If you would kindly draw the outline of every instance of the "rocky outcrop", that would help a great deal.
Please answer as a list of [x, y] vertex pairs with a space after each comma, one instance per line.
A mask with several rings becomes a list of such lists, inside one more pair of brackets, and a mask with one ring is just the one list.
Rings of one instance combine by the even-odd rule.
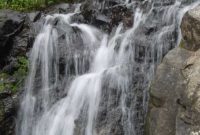
[[12, 135], [15, 128], [15, 123], [16, 119], [17, 109], [19, 98], [19, 94], [22, 90], [23, 81], [27, 73], [28, 67], [28, 63], [26, 55], [32, 43], [31, 42], [30, 22], [28, 15], [14, 11], [8, 10], [0, 10], [0, 134], [5, 135]]
[[151, 87], [150, 92], [149, 113], [148, 111], [146, 126], [146, 135], [200, 135], [200, 86], [199, 88], [200, 80], [199, 82], [200, 74], [200, 52], [199, 48], [200, 42], [200, 18], [199, 10], [200, 12], [200, 6], [196, 8], [187, 12], [183, 19], [181, 27], [183, 36], [183, 39], [180, 46], [169, 52], [165, 57], [163, 61], [159, 66], [157, 70], [156, 75]]

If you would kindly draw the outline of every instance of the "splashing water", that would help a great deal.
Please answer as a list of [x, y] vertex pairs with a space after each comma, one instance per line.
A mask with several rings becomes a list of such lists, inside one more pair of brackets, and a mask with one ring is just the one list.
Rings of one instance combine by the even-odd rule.
[[[161, 61], [164, 55], [180, 41], [180, 31], [179, 26], [184, 13], [191, 8], [197, 5], [197, 3], [185, 7], [181, 2], [177, 0], [173, 5], [163, 6], [162, 7], [156, 6], [157, 2], [149, 1], [151, 7], [147, 13], [140, 8], [134, 9], [134, 26], [126, 31], [122, 23], [116, 28], [115, 34], [111, 35], [107, 35], [96, 28], [86, 24], [80, 24], [73, 22], [71, 18], [80, 11], [77, 9], [72, 13], [66, 15], [60, 14], [46, 16], [44, 26], [36, 39], [30, 55], [30, 72], [27, 78], [25, 95], [23, 100], [21, 106], [17, 128], [17, 135], [108, 135], [144, 135], [144, 123], [145, 115], [147, 110], [148, 92], [150, 81], [153, 77], [156, 67]], [[64, 77], [60, 79], [60, 58], [64, 58], [65, 70]], [[60, 43], [61, 33], [64, 34], [63, 44]], [[128, 5], [132, 0], [125, 0], [122, 2]], [[61, 85], [63, 91], [57, 91]], [[55, 26], [55, 20], [59, 21]], [[103, 2], [104, 7], [106, 2]]]

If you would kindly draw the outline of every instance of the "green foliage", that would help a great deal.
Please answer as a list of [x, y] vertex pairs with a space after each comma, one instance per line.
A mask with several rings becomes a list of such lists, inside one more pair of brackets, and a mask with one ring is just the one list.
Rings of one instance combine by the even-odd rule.
[[43, 8], [49, 5], [50, 5], [61, 2], [73, 2], [76, 0], [0, 0], [0, 9], [5, 8], [6, 8], [22, 11], [27, 11], [37, 9]]
[[14, 76], [17, 78], [21, 78], [26, 76], [28, 71], [28, 62], [27, 58], [23, 57], [18, 57], [17, 59], [18, 63], [17, 67], [18, 69], [15, 73], [14, 71]]
[[13, 78], [14, 76], [17, 81], [11, 85], [11, 89], [13, 93], [14, 92], [15, 93], [16, 91], [21, 85], [24, 81], [24, 80], [26, 77], [28, 73], [28, 63], [29, 65], [28, 60], [26, 57], [18, 57], [17, 59], [18, 63], [17, 68], [18, 70], [15, 71], [13, 76]]
[[4, 84], [0, 83], [0, 92], [2, 92], [6, 89], [5, 88]]
[[4, 73], [0, 73], [0, 92], [9, 91], [12, 93], [15, 93], [17, 89], [17, 81], [10, 81], [10, 76], [8, 74]]
[[1, 73], [0, 74], [0, 92], [9, 91], [12, 93], [16, 93], [17, 91], [22, 85], [26, 76], [27, 76], [28, 70], [28, 61], [26, 57], [18, 57], [17, 60], [17, 70], [12, 74], [11, 75], [3, 72]]

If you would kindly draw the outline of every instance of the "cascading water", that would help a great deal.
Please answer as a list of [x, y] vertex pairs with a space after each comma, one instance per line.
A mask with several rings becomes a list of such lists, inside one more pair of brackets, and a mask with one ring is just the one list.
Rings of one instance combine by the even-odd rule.
[[[137, 7], [133, 9], [134, 13], [134, 26], [126, 31], [122, 23], [117, 27], [114, 34], [109, 35], [89, 25], [76, 23], [72, 21], [72, 17], [80, 12], [77, 9], [72, 13], [66, 15], [62, 14], [58, 14], [46, 16], [44, 25], [36, 39], [30, 55], [30, 72], [27, 78], [24, 98], [21, 103], [21, 108], [19, 112], [18, 124], [16, 129], [17, 135], [113, 135], [144, 135], [144, 120], [147, 109], [148, 93], [149, 84], [154, 75], [154, 71], [164, 55], [180, 41], [180, 36], [179, 27], [183, 14], [189, 9], [198, 4], [197, 1], [186, 5], [182, 0], [164, 2], [160, 0], [144, 1], [140, 3], [148, 3], [147, 9], [143, 10], [141, 6], [137, 6], [137, 1], [131, 0], [125, 0], [121, 3], [131, 7]], [[95, 0], [94, 5], [100, 3], [100, 7], [107, 5], [106, 1], [100, 2]], [[64, 67], [64, 73], [60, 70]]]

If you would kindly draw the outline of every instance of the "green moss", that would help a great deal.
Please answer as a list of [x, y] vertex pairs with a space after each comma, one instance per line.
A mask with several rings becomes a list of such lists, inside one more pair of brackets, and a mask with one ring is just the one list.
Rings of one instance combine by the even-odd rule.
[[6, 89], [5, 84], [7, 77], [8, 79], [8, 74], [4, 73], [0, 73], [0, 92], [2, 92]]
[[6, 89], [5, 88], [4, 84], [0, 84], [0, 92], [2, 92]]
[[6, 79], [9, 75], [6, 73], [0, 73], [0, 77], [1, 81], [2, 79]]

